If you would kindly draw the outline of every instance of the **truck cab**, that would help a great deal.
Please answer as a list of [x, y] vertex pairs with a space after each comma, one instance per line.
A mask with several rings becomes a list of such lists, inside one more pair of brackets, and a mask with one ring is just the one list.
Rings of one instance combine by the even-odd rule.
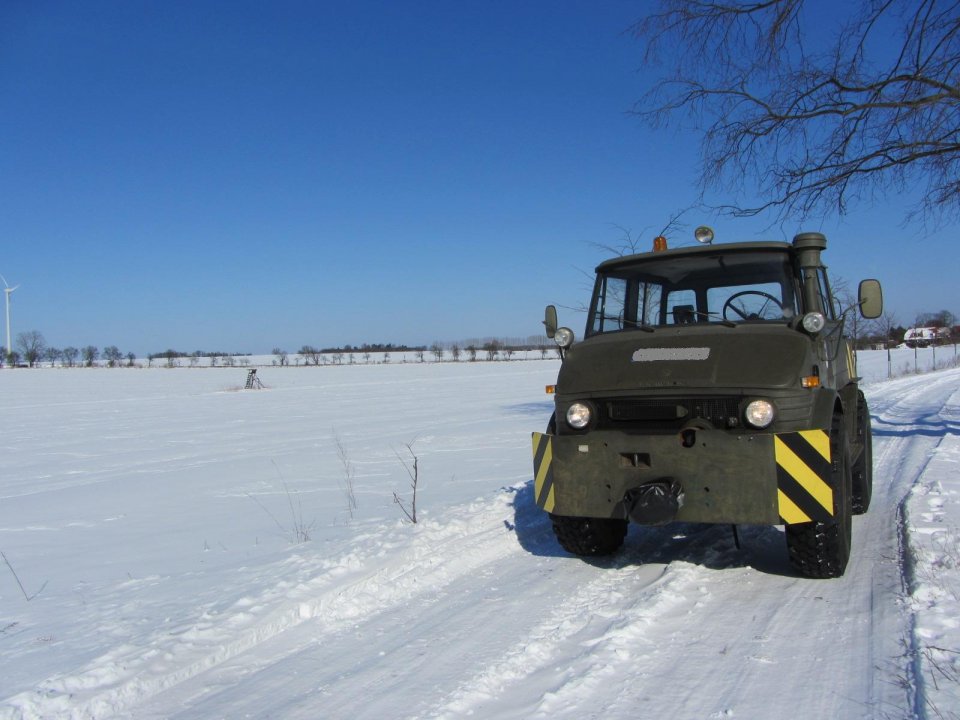
[[792, 242], [750, 242], [715, 245], [709, 228], [697, 228], [698, 245], [670, 250], [659, 237], [652, 252], [610, 259], [598, 265], [583, 340], [575, 343], [572, 330], [558, 326], [555, 308], [548, 306], [545, 319], [546, 333], [557, 342], [563, 359], [554, 391], [555, 411], [546, 432], [533, 434], [536, 503], [551, 516], [556, 537], [567, 551], [586, 556], [613, 553], [623, 542], [629, 522], [651, 525], [679, 522], [784, 525], [791, 561], [800, 573], [813, 578], [842, 576], [849, 556], [851, 515], [867, 511], [872, 486], [870, 417], [857, 377], [855, 352], [845, 330], [851, 311], [869, 318], [882, 314], [882, 294], [877, 280], [862, 281], [856, 307], [843, 309], [834, 299], [822, 257], [828, 243], [821, 233], [798, 234]]

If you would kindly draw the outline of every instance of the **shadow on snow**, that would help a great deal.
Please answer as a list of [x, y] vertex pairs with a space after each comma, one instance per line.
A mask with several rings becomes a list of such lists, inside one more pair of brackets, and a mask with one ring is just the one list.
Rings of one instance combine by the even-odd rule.
[[[640, 526], [631, 522], [623, 548], [611, 556], [600, 558], [583, 558], [583, 562], [602, 568], [621, 568], [648, 563], [668, 564], [675, 560], [718, 570], [750, 567], [766, 574], [797, 577], [789, 563], [783, 532], [772, 526], [738, 526], [741, 548], [737, 548], [731, 526], [677, 522], [663, 527]], [[554, 535], [548, 514], [536, 507], [532, 480], [520, 486], [509, 489], [513, 492], [514, 521], [505, 523], [509, 529], [515, 531], [521, 547], [532, 555], [543, 557], [574, 558], [559, 545]]]
[[873, 417], [872, 424], [872, 434], [876, 437], [896, 437], [919, 436], [940, 438], [950, 435], [960, 435], [960, 423], [944, 419], [935, 413], [925, 416], [910, 419], [903, 422], [897, 422]]
[[541, 421], [543, 427], [545, 428], [554, 410], [554, 402], [551, 398], [540, 402], [523, 403], [508, 405], [503, 407], [504, 412], [514, 414], [534, 417]]

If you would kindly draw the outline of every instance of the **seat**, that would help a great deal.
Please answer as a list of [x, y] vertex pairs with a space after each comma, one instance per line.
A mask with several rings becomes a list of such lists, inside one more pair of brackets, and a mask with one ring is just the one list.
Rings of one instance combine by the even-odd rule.
[[694, 307], [693, 305], [678, 305], [673, 307], [673, 320], [674, 324], [687, 324], [694, 323], [696, 319]]

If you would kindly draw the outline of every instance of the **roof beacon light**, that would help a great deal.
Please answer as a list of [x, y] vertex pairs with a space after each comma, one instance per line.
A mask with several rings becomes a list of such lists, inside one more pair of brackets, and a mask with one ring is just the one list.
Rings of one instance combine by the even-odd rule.
[[668, 249], [666, 237], [662, 236], [658, 236], [654, 239], [653, 248], [653, 252], [659, 252], [664, 251]]
[[694, 234], [696, 240], [702, 244], [711, 244], [714, 238], [714, 232], [709, 226], [700, 226], [695, 229]]

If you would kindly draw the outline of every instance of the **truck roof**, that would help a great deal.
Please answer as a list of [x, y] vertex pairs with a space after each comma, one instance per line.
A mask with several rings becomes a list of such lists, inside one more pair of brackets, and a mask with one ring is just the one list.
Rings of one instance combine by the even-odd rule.
[[640, 253], [609, 259], [601, 263], [596, 268], [597, 272], [607, 271], [634, 264], [640, 264], [652, 260], [679, 259], [688, 256], [729, 254], [739, 252], [764, 250], [786, 252], [791, 252], [795, 250], [795, 246], [789, 242], [769, 241], [748, 242], [688, 246], [660, 251]]

